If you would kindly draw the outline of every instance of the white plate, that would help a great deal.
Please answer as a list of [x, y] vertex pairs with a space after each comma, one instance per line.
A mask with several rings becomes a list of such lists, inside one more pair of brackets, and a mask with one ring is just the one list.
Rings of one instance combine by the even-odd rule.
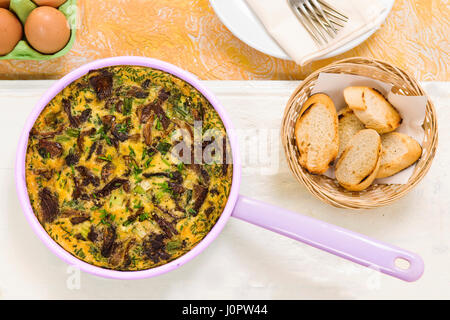
[[[239, 39], [255, 49], [269, 55], [282, 59], [291, 60], [289, 56], [284, 51], [268, 33], [263, 25], [247, 4], [245, 0], [210, 0], [210, 3], [217, 15], [224, 25]], [[375, 32], [386, 18], [393, 5], [395, 0], [381, 0], [387, 5], [388, 9], [380, 16], [378, 26], [356, 39], [320, 58], [321, 59], [329, 58], [343, 53], [355, 47], [363, 42]]]

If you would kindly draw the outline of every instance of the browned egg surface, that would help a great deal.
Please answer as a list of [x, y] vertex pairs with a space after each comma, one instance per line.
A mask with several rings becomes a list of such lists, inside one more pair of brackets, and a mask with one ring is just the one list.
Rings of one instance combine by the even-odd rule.
[[33, 2], [37, 4], [39, 6], [49, 6], [57, 8], [58, 7], [65, 3], [68, 0], [33, 0]]
[[164, 264], [186, 253], [202, 240], [215, 224], [225, 207], [231, 186], [232, 168], [229, 143], [224, 126], [218, 114], [201, 93], [185, 82], [167, 73], [146, 67], [130, 66], [116, 66], [92, 71], [69, 85], [47, 105], [37, 119], [30, 133], [26, 158], [26, 179], [30, 202], [37, 217], [47, 232], [61, 247], [85, 262], [105, 268], [119, 270], [143, 270]]
[[10, 4], [10, 0], [0, 0], [0, 8], [4, 8], [8, 9]]
[[0, 56], [5, 55], [12, 51], [17, 44], [21, 40], [23, 33], [23, 29], [22, 25], [17, 17], [10, 11], [4, 8], [0, 8]]
[[24, 29], [26, 38], [29, 44], [36, 50], [44, 54], [53, 54], [63, 49], [67, 44], [70, 38], [71, 33], [70, 26], [64, 14], [55, 8], [47, 6], [38, 7], [31, 12], [27, 18]]

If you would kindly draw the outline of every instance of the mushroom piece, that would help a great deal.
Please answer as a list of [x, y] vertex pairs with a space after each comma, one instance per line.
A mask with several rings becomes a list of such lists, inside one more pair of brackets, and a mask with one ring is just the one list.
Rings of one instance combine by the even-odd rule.
[[152, 144], [152, 129], [154, 118], [153, 114], [144, 126], [143, 130], [143, 134], [144, 140], [147, 146], [151, 146]]
[[100, 184], [100, 178], [94, 175], [90, 170], [83, 166], [77, 166], [76, 169], [79, 172], [83, 179], [82, 185], [85, 186], [89, 186], [87, 185], [91, 184], [96, 187], [98, 187]]
[[81, 132], [77, 139], [77, 145], [79, 152], [83, 152], [84, 150], [84, 138], [87, 136], [91, 136], [95, 134], [96, 133], [96, 129], [95, 128], [91, 128], [91, 129], [84, 131]]
[[52, 141], [45, 139], [41, 139], [38, 144], [39, 152], [42, 155], [44, 155], [44, 158], [48, 155], [52, 158], [61, 156], [63, 150], [62, 146], [58, 142]]
[[112, 125], [111, 132], [114, 137], [121, 142], [128, 140], [129, 136], [127, 130], [128, 132], [128, 127], [127, 122], [129, 121], [125, 121], [125, 122], [120, 124], [116, 124], [115, 121]]
[[165, 252], [165, 246], [164, 241], [166, 236], [162, 234], [150, 234], [143, 243], [143, 249], [148, 258], [155, 263], [159, 262], [161, 260], [166, 260], [170, 258], [170, 255]]
[[65, 161], [68, 166], [72, 166], [76, 165], [79, 161], [79, 156], [77, 154], [73, 153], [70, 153], [66, 156]]
[[131, 248], [135, 243], [134, 239], [124, 241], [120, 242], [115, 242], [113, 246], [111, 255], [109, 259], [109, 263], [114, 266], [119, 266], [128, 264], [132, 261], [126, 261], [130, 258], [129, 257], [128, 255]]
[[49, 180], [53, 177], [54, 173], [54, 170], [52, 169], [47, 170], [43, 169], [40, 170], [36, 169], [32, 171], [34, 172], [33, 173], [44, 178], [44, 179]]
[[161, 229], [169, 238], [173, 236], [174, 235], [178, 234], [178, 232], [175, 228], [173, 224], [162, 217], [158, 216], [156, 213], [152, 215], [152, 217], [157, 224], [158, 224]]
[[89, 161], [97, 147], [98, 141], [95, 141], [91, 146], [89, 150], [88, 154], [86, 158], [87, 161]]
[[153, 112], [158, 117], [161, 122], [165, 131], [169, 126], [171, 121], [169, 119], [161, 106], [168, 98], [170, 94], [166, 90], [161, 90], [159, 93], [158, 98], [154, 101], [142, 107], [138, 108], [138, 115], [142, 124], [147, 123]]
[[133, 86], [128, 90], [127, 95], [130, 96], [140, 99], [144, 99], [148, 97], [149, 93], [150, 92], [145, 91], [144, 89], [137, 86]]
[[110, 162], [108, 162], [102, 167], [101, 174], [101, 179], [106, 182], [110, 176], [111, 176], [115, 169], [115, 165]]
[[70, 125], [75, 128], [79, 127], [80, 123], [78, 119], [72, 115], [71, 104], [70, 100], [66, 99], [62, 99], [63, 108], [68, 117]]
[[193, 208], [195, 212], [194, 215], [195, 216], [197, 215], [200, 209], [205, 201], [208, 194], [208, 188], [201, 185], [194, 185], [194, 193], [195, 199]]
[[59, 208], [58, 199], [48, 188], [44, 188], [39, 191], [38, 197], [39, 196], [41, 211], [42, 219], [41, 217], [41, 222], [46, 222], [50, 223], [52, 222], [56, 219], [60, 212]]
[[64, 127], [61, 125], [60, 127], [53, 131], [44, 132], [40, 132], [34, 127], [31, 129], [30, 134], [31, 136], [36, 138], [39, 139], [49, 139], [59, 134], [63, 131]]
[[100, 198], [106, 197], [107, 196], [112, 193], [112, 191], [118, 189], [128, 182], [129, 181], [125, 179], [115, 178], [112, 180], [107, 184], [100, 190], [94, 193], [95, 197]]
[[75, 210], [69, 209], [71, 210], [66, 210], [61, 213], [62, 218], [63, 217], [70, 218], [70, 223], [71, 221], [72, 225], [76, 225], [86, 221], [90, 219], [90, 217], [87, 213]]
[[111, 96], [112, 95], [113, 81], [113, 74], [105, 70], [102, 70], [99, 74], [89, 78], [89, 82], [90, 84], [93, 88], [97, 96], [98, 100], [103, 100]]
[[115, 227], [111, 226], [109, 226], [104, 228], [102, 234], [103, 242], [101, 248], [101, 252], [102, 256], [107, 257], [111, 255], [117, 235], [116, 236], [116, 231]]

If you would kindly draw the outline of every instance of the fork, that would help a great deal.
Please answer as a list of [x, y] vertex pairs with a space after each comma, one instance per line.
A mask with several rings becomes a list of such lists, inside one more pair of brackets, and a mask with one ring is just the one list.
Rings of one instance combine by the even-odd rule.
[[349, 18], [346, 15], [330, 5], [323, 0], [288, 0], [289, 5], [299, 20], [314, 40], [320, 45], [327, 44], [330, 40], [335, 38], [339, 30], [344, 27]]

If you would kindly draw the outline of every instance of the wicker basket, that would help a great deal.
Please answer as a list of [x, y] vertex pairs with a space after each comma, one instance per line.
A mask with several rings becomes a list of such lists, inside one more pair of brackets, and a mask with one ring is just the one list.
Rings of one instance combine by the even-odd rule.
[[318, 70], [305, 79], [292, 95], [287, 104], [282, 122], [281, 137], [289, 167], [299, 181], [304, 184], [309, 191], [318, 198], [327, 203], [339, 208], [364, 209], [379, 207], [389, 204], [400, 198], [410, 191], [428, 172], [435, 154], [438, 139], [436, 113], [431, 101], [427, 99], [426, 114], [423, 125], [425, 136], [422, 144], [423, 150], [422, 156], [418, 161], [415, 169], [407, 184], [401, 185], [372, 185], [368, 188], [359, 192], [348, 191], [342, 187], [334, 180], [322, 175], [311, 174], [300, 166], [298, 159], [299, 155], [295, 140], [294, 131], [295, 124], [300, 110], [305, 101], [311, 96], [311, 92], [321, 72], [361, 75], [392, 84], [394, 92], [410, 96], [426, 94], [417, 81], [405, 72], [385, 62], [358, 57], [339, 61]]

